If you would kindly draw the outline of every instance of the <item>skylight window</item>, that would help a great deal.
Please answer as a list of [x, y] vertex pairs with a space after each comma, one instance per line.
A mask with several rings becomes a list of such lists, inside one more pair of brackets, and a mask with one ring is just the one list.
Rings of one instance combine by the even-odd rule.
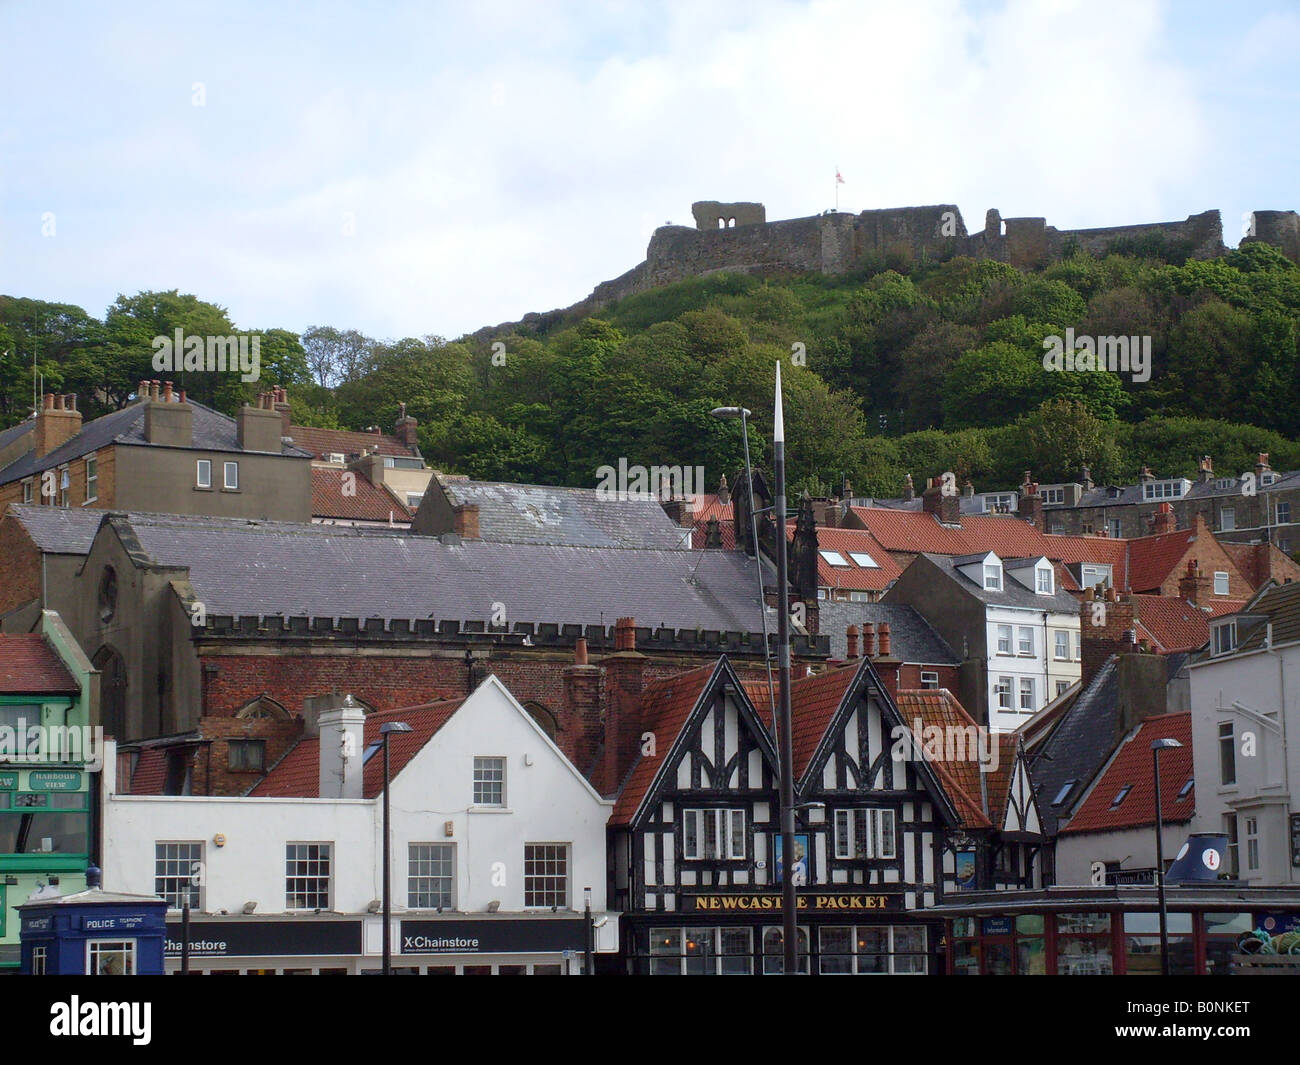
[[864, 552], [849, 552], [850, 557], [858, 565], [865, 568], [879, 568], [879, 564], [868, 554]]
[[840, 552], [832, 550], [820, 550], [819, 553], [824, 560], [832, 566], [849, 567], [850, 564]]
[[1177, 800], [1185, 800], [1194, 787], [1194, 778], [1189, 777], [1178, 793]]
[[1063, 784], [1056, 795], [1053, 799], [1051, 805], [1056, 806], [1062, 805], [1067, 799], [1077, 783], [1077, 779], [1070, 779]]
[[1118, 791], [1109, 808], [1113, 810], [1120, 806], [1131, 790], [1132, 785], [1125, 785]]
[[367, 745], [363, 753], [362, 764], [365, 765], [382, 747], [382, 741], [376, 741]]

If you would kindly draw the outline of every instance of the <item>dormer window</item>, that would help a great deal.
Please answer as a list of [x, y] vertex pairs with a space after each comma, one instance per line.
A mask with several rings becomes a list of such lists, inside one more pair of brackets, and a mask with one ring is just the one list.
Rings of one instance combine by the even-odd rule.
[[1036, 586], [1038, 594], [1050, 595], [1054, 594], [1054, 582], [1052, 569], [1048, 566], [1039, 566], [1036, 571]]
[[1230, 653], [1237, 645], [1237, 638], [1236, 621], [1232, 620], [1212, 627], [1212, 656]]
[[1000, 563], [996, 562], [986, 562], [983, 567], [984, 585], [985, 590], [991, 590], [1002, 591], [1002, 568]]
[[1148, 501], [1172, 498], [1179, 498], [1183, 496], [1190, 485], [1189, 481], [1181, 480], [1154, 481], [1143, 484], [1143, 492], [1144, 500]]

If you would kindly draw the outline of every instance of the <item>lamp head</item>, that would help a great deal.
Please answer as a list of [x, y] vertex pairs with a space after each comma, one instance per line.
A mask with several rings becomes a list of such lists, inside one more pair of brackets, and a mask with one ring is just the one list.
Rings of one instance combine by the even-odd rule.
[[409, 733], [413, 731], [412, 727], [408, 723], [398, 721], [383, 724], [380, 729], [381, 735], [386, 735], [392, 733]]
[[1151, 747], [1152, 751], [1180, 748], [1184, 745], [1175, 739], [1169, 738], [1163, 738], [1152, 742]]
[[746, 419], [751, 415], [751, 411], [746, 408], [735, 406], [716, 407], [710, 412], [711, 416], [722, 419], [730, 419], [737, 418]]

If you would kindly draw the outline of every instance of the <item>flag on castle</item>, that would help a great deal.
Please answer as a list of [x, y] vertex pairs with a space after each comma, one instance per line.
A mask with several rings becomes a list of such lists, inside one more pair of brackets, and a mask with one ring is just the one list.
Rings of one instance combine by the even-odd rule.
[[841, 184], [845, 183], [844, 179], [837, 167], [836, 172], [836, 180], [837, 184]]

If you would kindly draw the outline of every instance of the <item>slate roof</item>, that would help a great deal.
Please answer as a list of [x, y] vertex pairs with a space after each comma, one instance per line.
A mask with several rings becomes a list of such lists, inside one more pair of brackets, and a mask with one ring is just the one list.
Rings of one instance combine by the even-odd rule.
[[943, 639], [913, 607], [905, 604], [820, 601], [818, 605], [819, 634], [829, 636], [831, 657], [842, 658], [847, 654], [847, 630], [849, 625], [857, 625], [860, 631], [865, 622], [875, 623], [878, 632], [881, 622], [888, 622], [891, 632], [891, 653], [905, 663], [931, 665], [960, 665], [960, 659]]
[[[376, 485], [361, 473], [328, 467], [312, 467], [311, 474], [312, 517], [383, 522], [410, 523], [411, 511], [394, 497], [384, 486]], [[344, 493], [344, 477], [351, 474], [350, 493]]]
[[[412, 727], [411, 733], [393, 733], [389, 741], [390, 773], [394, 778], [446, 723], [466, 700], [458, 699], [372, 713], [366, 717], [364, 725], [364, 746], [381, 741], [381, 725], [393, 721], [403, 721]], [[290, 749], [247, 794], [257, 797], [319, 798], [319, 737], [303, 738]], [[383, 759], [377, 754], [364, 763], [362, 793], [366, 799], [377, 797], [383, 790]]]
[[319, 428], [290, 424], [289, 434], [295, 446], [310, 453], [316, 459], [327, 462], [329, 454], [343, 454], [349, 459], [359, 456], [363, 451], [401, 457], [415, 457], [412, 449], [406, 447], [394, 436], [378, 433]]
[[0, 694], [10, 695], [31, 694], [80, 694], [80, 687], [55, 650], [41, 634], [0, 635]]
[[[41, 458], [37, 458], [33, 448], [0, 471], [0, 485], [18, 480], [113, 444], [152, 446], [145, 438], [145, 402], [137, 402], [86, 423], [77, 434]], [[192, 409], [192, 449], [241, 453], [238, 440], [236, 420], [191, 399], [188, 404]], [[281, 453], [286, 456], [307, 458], [309, 453], [287, 444], [282, 444]]]
[[[1116, 660], [1113, 655], [1078, 694], [1049, 737], [1040, 743], [1031, 756], [1030, 771], [1046, 835], [1055, 835], [1059, 821], [1067, 816], [1113, 748], [1113, 737], [1118, 688]], [[1053, 802], [1064, 784], [1071, 780], [1076, 782], [1063, 805], [1054, 806]]]
[[963, 590], [986, 604], [1047, 610], [1077, 615], [1079, 608], [1077, 599], [1059, 588], [1051, 595], [1038, 594], [1004, 572], [1001, 590], [989, 590], [960, 571], [955, 564], [957, 560], [949, 556], [926, 553], [923, 557], [960, 584]]
[[722, 665], [720, 661], [672, 677], [646, 683], [641, 699], [643, 728], [656, 736], [655, 753], [638, 757], [622, 786], [609, 821], [610, 825], [626, 825], [632, 821], [653, 784], [656, 776], [671, 752], [681, 732], [715, 673]]
[[15, 441], [25, 434], [32, 431], [35, 425], [35, 420], [29, 416], [27, 419], [15, 425], [0, 431], [0, 449], [2, 449]]
[[[1275, 646], [1300, 641], [1300, 582], [1269, 586], [1254, 597], [1239, 614], [1237, 625], [1237, 647], [1229, 654], [1213, 656], [1217, 660], [1263, 649], [1268, 638], [1270, 622], [1272, 639]], [[1208, 648], [1199, 658], [1206, 659], [1209, 654]]]
[[[1161, 812], [1164, 823], [1183, 823], [1191, 820], [1195, 812], [1195, 786], [1180, 799], [1178, 794], [1193, 775], [1191, 714], [1184, 712], [1147, 718], [1119, 748], [1111, 762], [1097, 780], [1062, 833], [1100, 832], [1155, 825], [1155, 791], [1151, 742], [1166, 737], [1178, 740], [1184, 746], [1164, 751], [1160, 756], [1161, 784]], [[1129, 789], [1117, 806], [1114, 801], [1125, 787]]]
[[452, 504], [470, 503], [479, 506], [479, 534], [484, 541], [583, 547], [651, 548], [661, 550], [681, 550], [690, 544], [691, 529], [675, 524], [655, 498], [606, 500], [598, 497], [595, 489], [544, 486], [465, 480], [443, 480], [443, 488]]
[[106, 512], [99, 509], [10, 504], [6, 511], [8, 517], [19, 522], [40, 551], [57, 554], [86, 555]]
[[592, 548], [470, 541], [456, 543], [380, 528], [131, 514], [115, 518], [133, 532], [145, 557], [160, 565], [186, 567], [197, 596], [205, 603], [208, 615], [266, 615], [379, 618], [490, 619], [496, 603], [504, 604], [507, 624], [558, 622], [605, 626], [626, 615], [647, 626], [759, 633], [763, 629], [752, 561], [739, 553]]

